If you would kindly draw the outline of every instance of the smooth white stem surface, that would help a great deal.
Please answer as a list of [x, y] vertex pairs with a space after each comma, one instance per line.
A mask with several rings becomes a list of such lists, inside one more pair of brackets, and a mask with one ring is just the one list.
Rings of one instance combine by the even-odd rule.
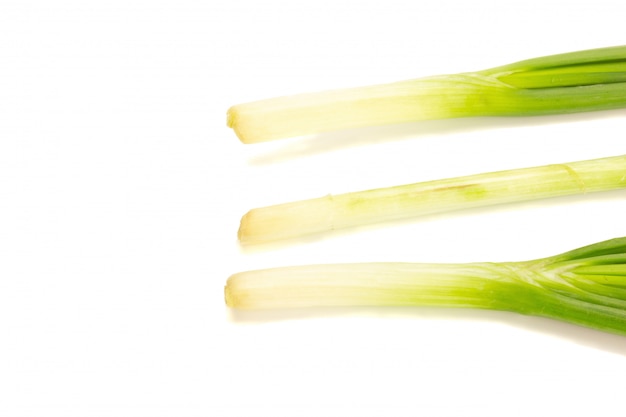
[[433, 305], [442, 306], [471, 307], [491, 306], [495, 301], [492, 293], [486, 287], [498, 283], [502, 285], [517, 285], [514, 269], [503, 265], [488, 263], [462, 264], [364, 263], [358, 264], [314, 265], [288, 267], [242, 272], [229, 277], [225, 290], [226, 304], [231, 307], [242, 309], [287, 308], [301, 307], [334, 306]]
[[438, 76], [379, 85], [296, 95], [276, 98], [241, 104], [231, 107], [227, 113], [227, 125], [232, 128], [243, 143], [255, 143], [284, 138], [350, 128], [444, 118], [469, 116], [488, 106], [488, 101], [495, 98], [488, 91], [513, 90], [509, 87], [493, 78], [478, 74], [463, 74]]

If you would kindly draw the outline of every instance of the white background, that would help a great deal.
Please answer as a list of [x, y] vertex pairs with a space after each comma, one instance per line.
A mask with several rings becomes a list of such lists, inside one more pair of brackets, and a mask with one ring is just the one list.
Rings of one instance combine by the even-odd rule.
[[359, 1], [338, 0], [296, 1], [4, 1], [0, 3], [0, 416], [439, 416], [616, 415], [623, 409], [626, 339], [553, 321], [496, 312], [426, 309], [361, 309], [235, 314], [223, 305], [223, 287], [229, 274], [243, 270], [304, 263], [379, 261], [457, 262], [521, 260], [547, 256], [626, 233], [624, 191], [439, 215], [254, 249], [240, 249], [236, 240], [239, 219], [249, 208], [324, 195], [504, 169], [624, 154], [625, 110], [543, 118], [453, 120], [368, 129], [244, 146], [225, 125], [227, 107], [237, 103], [303, 92], [389, 82], [429, 75], [476, 70], [543, 55], [626, 43], [622, 1]]

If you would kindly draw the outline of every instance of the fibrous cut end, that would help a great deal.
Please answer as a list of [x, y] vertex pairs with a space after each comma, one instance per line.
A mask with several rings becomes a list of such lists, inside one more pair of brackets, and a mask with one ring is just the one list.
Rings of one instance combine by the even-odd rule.
[[244, 135], [242, 135], [241, 130], [239, 126], [239, 115], [238, 106], [233, 106], [227, 110], [227, 127], [232, 128], [240, 141], [244, 143], [247, 143]]

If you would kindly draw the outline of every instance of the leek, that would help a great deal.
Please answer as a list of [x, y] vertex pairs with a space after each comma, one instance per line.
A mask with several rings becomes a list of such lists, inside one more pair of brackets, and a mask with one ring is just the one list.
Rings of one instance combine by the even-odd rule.
[[243, 143], [255, 143], [340, 129], [437, 119], [479, 116], [526, 116], [558, 114], [613, 109], [626, 107], [626, 45], [556, 55], [522, 61], [513, 64], [476, 72], [437, 76], [380, 85], [276, 98], [237, 105], [228, 110], [227, 123]]
[[256, 244], [362, 225], [401, 219], [448, 211], [529, 200], [626, 188], [626, 155], [614, 157], [481, 174], [336, 195], [252, 209], [242, 217], [238, 235], [241, 244]]
[[551, 318], [610, 332], [626, 335], [626, 238], [617, 238], [588, 246], [552, 257], [523, 262], [476, 263], [462, 264], [376, 263], [298, 266], [243, 272], [233, 275], [228, 279], [225, 289], [226, 305], [238, 309], [265, 309], [331, 306], [429, 306], [473, 308], [508, 311]]

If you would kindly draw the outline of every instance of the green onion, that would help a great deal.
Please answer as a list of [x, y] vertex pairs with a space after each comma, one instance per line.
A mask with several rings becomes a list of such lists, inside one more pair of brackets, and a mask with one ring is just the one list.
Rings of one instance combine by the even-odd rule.
[[238, 234], [241, 244], [256, 244], [345, 228], [455, 210], [544, 198], [611, 190], [626, 187], [626, 155], [614, 157], [481, 174], [350, 193], [288, 203], [253, 209], [243, 216]]
[[228, 110], [227, 122], [243, 143], [254, 143], [341, 129], [434, 119], [480, 116], [526, 116], [556, 114], [612, 109], [626, 107], [626, 45], [556, 55], [522, 61], [514, 64], [476, 72], [437, 76], [381, 85], [283, 97], [236, 105]]
[[243, 272], [233, 275], [228, 279], [225, 289], [226, 305], [238, 309], [265, 309], [333, 306], [429, 306], [473, 308], [508, 311], [551, 318], [602, 330], [626, 335], [626, 238], [617, 238], [588, 246], [559, 255], [534, 261], [516, 262], [452, 264], [376, 263], [299, 266]]

